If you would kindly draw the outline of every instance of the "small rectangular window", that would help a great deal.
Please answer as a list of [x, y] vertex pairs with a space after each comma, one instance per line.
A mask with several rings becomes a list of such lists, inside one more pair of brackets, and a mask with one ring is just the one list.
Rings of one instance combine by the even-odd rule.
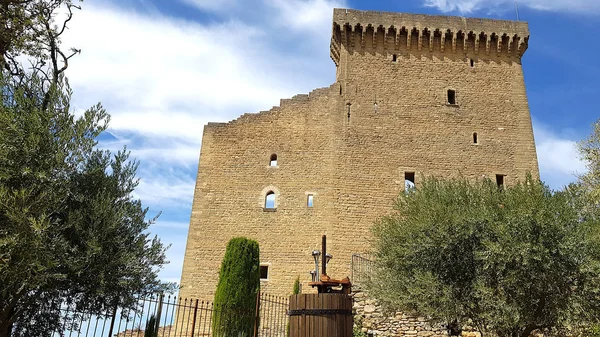
[[448, 104], [453, 105], [457, 104], [456, 103], [456, 91], [454, 90], [448, 90]]
[[311, 194], [310, 193], [307, 197], [307, 207], [313, 207], [314, 196]]
[[405, 172], [405, 191], [407, 192], [415, 188], [415, 173], [413, 172]]
[[260, 279], [263, 280], [268, 280], [269, 272], [269, 266], [267, 265], [260, 265]]
[[496, 174], [496, 181], [499, 188], [503, 188], [505, 183], [505, 175]]
[[397, 62], [397, 55], [395, 54], [393, 54], [392, 59], [393, 62]]

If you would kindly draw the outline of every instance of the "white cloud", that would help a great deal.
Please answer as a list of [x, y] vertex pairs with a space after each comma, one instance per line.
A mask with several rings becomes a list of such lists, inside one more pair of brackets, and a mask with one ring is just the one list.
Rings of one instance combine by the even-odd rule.
[[331, 0], [265, 0], [268, 5], [278, 10], [278, 14], [276, 18], [277, 23], [285, 26], [291, 29], [304, 32], [309, 31], [315, 31], [329, 39], [330, 38], [328, 33], [331, 28], [332, 20], [333, 8], [345, 7], [345, 1]]
[[139, 183], [134, 193], [134, 196], [150, 206], [157, 206], [163, 209], [167, 207], [177, 207], [183, 205], [191, 205], [193, 197], [195, 182], [193, 178], [188, 175], [177, 176], [174, 172], [161, 172], [158, 176], [155, 172], [149, 173], [140, 172], [141, 177]]
[[[208, 119], [222, 119], [214, 116], [233, 110], [239, 114], [248, 108], [268, 106], [269, 102], [276, 103], [284, 94], [283, 78], [264, 77], [260, 69], [265, 69], [275, 56], [266, 57], [261, 41], [262, 31], [236, 21], [211, 26], [157, 16], [146, 16], [109, 7], [86, 6], [83, 11], [77, 13], [65, 42], [65, 46], [75, 46], [82, 49], [82, 54], [71, 61], [69, 72], [71, 83], [77, 93], [76, 98], [78, 106], [88, 106], [99, 100], [104, 102], [113, 117], [111, 127], [147, 133], [151, 128], [152, 133], [171, 134], [178, 128], [178, 134], [200, 138], [193, 134]], [[94, 101], [86, 101], [89, 96]]]
[[202, 138], [203, 126], [210, 121], [210, 117], [206, 116], [202, 116], [201, 112], [196, 113], [192, 110], [184, 111], [169, 111], [154, 109], [135, 111], [132, 110], [123, 112], [117, 109], [112, 112], [116, 117], [111, 120], [110, 127], [116, 130], [132, 130], [148, 136], [157, 136], [182, 138], [199, 144]]
[[[318, 0], [285, 2], [278, 0], [260, 0], [273, 2], [269, 5], [277, 10], [276, 19], [263, 18], [267, 24], [244, 23], [242, 18], [234, 18], [215, 24], [204, 24], [165, 17], [155, 14], [144, 15], [103, 4], [87, 3], [82, 11], [76, 13], [64, 42], [65, 47], [75, 46], [82, 49], [82, 53], [71, 60], [68, 76], [76, 94], [74, 105], [81, 109], [101, 100], [112, 117], [111, 128], [155, 135], [182, 137], [200, 144], [202, 126], [209, 121], [228, 121], [243, 113], [265, 110], [279, 103], [279, 99], [305, 92], [319, 86], [329, 85], [334, 73], [334, 66], [328, 58], [328, 44], [332, 7], [344, 4], [340, 1]], [[320, 41], [317, 53], [311, 49], [304, 54], [289, 50], [269, 40], [275, 38], [262, 31], [290, 21], [290, 27], [299, 31], [318, 30], [320, 34], [310, 34], [302, 37], [302, 41]], [[323, 78], [321, 68], [330, 69], [331, 79]]]
[[534, 129], [539, 166], [541, 178], [554, 189], [559, 189], [568, 184], [577, 180], [577, 175], [586, 172], [586, 165], [579, 157], [577, 149], [577, 141], [560, 136], [545, 126], [535, 122]]
[[225, 10], [227, 10], [233, 7], [238, 5], [238, 0], [180, 0], [183, 2], [196, 7], [203, 10], [219, 12]]
[[[425, 6], [437, 8], [444, 12], [457, 11], [466, 14], [481, 10], [486, 10], [513, 11], [515, 4], [514, 0], [424, 0]], [[570, 12], [584, 14], [600, 14], [600, 1], [594, 0], [518, 0], [519, 6], [527, 7], [538, 10], [561, 12]]]

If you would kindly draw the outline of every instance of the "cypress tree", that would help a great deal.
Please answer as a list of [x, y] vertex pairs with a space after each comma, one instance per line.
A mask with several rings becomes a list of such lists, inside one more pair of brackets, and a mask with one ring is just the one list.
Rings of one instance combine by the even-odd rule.
[[293, 293], [294, 295], [302, 293], [301, 292], [300, 285], [300, 281], [299, 276], [298, 276], [295, 281], [293, 287]]
[[258, 242], [242, 237], [229, 240], [221, 266], [218, 283], [214, 299], [213, 332], [214, 337], [227, 337], [252, 336], [254, 327], [257, 296], [260, 289], [260, 272], [259, 247]]
[[151, 316], [147, 322], [146, 325], [144, 333], [144, 337], [157, 337], [157, 334], [156, 334], [158, 322], [157, 323], [156, 318], [153, 314]]

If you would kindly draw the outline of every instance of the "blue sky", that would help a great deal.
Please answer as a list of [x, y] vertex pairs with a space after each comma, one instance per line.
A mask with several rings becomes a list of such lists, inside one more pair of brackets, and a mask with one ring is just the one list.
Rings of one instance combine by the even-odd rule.
[[[329, 56], [332, 7], [374, 10], [516, 19], [514, 0], [406, 0], [384, 1], [318, 0], [97, 0], [84, 2], [82, 11], [76, 14], [62, 46], [82, 48], [82, 54], [71, 60], [68, 75], [74, 91], [73, 105], [79, 113], [100, 100], [112, 116], [110, 132], [102, 136], [101, 146], [115, 150], [127, 146], [141, 163], [139, 170], [140, 185], [135, 193], [153, 214], [162, 211], [162, 215], [151, 230], [172, 246], [168, 254], [171, 262], [160, 274], [165, 280], [179, 281], [185, 247], [203, 126], [210, 121], [218, 122], [227, 121], [247, 112], [258, 112], [279, 104], [279, 100], [334, 83], [335, 67]], [[600, 64], [596, 61], [600, 46], [595, 40], [595, 33], [600, 24], [600, 0], [520, 0], [519, 5], [521, 19], [529, 22], [531, 33], [530, 45], [523, 61], [542, 179], [555, 189], [575, 179], [575, 172], [585, 172], [585, 165], [577, 157], [576, 142], [590, 135], [592, 123], [600, 117], [596, 100], [600, 95]]]

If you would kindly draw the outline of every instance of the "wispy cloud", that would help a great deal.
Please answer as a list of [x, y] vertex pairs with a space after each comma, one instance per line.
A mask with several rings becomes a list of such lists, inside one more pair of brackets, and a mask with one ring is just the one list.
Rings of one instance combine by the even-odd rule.
[[179, 175], [175, 172], [170, 172], [170, 174], [164, 174], [167, 172], [162, 172], [158, 176], [155, 171], [149, 173], [141, 171], [142, 178], [140, 179], [139, 184], [135, 191], [134, 196], [138, 198], [151, 206], [155, 205], [162, 208], [173, 207], [190, 206], [192, 202], [195, 180], [191, 178], [189, 174], [183, 174]]
[[331, 21], [333, 8], [346, 6], [346, 2], [342, 0], [264, 0], [268, 6], [272, 7], [278, 11], [275, 22], [281, 25], [285, 25], [289, 29], [303, 32], [312, 31], [329, 38], [328, 34], [322, 34], [328, 31], [325, 29], [331, 26]]
[[230, 9], [233, 7], [238, 5], [238, 0], [179, 0], [197, 8], [208, 11], [212, 11], [219, 12]]
[[[424, 0], [425, 6], [434, 7], [444, 12], [448, 12], [455, 11], [466, 14], [472, 13], [480, 10], [497, 11], [506, 11], [514, 9], [515, 0]], [[518, 5], [537, 10], [560, 12], [567, 12], [592, 15], [600, 15], [600, 1], [592, 0], [519, 0]]]

